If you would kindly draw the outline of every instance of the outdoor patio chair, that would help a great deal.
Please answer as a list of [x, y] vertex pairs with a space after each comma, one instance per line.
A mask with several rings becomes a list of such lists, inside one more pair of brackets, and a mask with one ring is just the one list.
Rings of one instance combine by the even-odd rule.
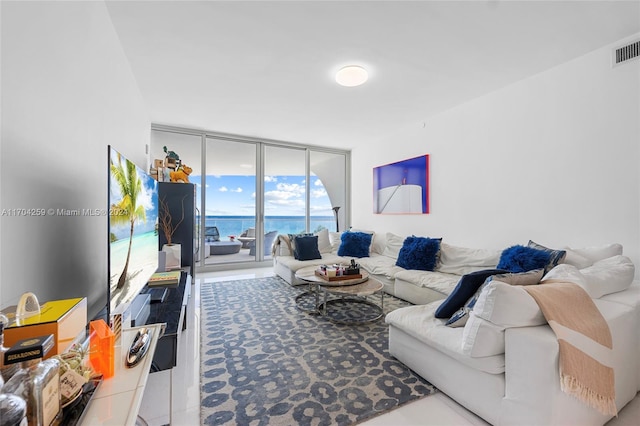
[[242, 248], [250, 248], [249, 243], [253, 241], [255, 241], [255, 228], [251, 227], [244, 231], [237, 239], [241, 242], [242, 242]]
[[[276, 238], [278, 231], [272, 231], [264, 234], [264, 252], [265, 256], [271, 256], [271, 252], [273, 244]], [[249, 242], [249, 255], [255, 256], [255, 240]]]
[[212, 242], [219, 241], [220, 236], [219, 233], [218, 228], [215, 226], [209, 226], [205, 227], [205, 241], [208, 242]]

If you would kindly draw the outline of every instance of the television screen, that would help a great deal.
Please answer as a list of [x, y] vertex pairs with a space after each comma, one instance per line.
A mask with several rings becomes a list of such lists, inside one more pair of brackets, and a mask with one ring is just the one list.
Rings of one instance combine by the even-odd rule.
[[109, 259], [108, 268], [109, 272], [110, 308], [112, 313], [117, 306], [130, 303], [145, 285], [158, 266], [158, 231], [157, 227], [158, 209], [158, 190], [157, 181], [110, 146], [109, 151], [109, 189], [108, 194], [109, 218], [108, 222], [109, 242]]

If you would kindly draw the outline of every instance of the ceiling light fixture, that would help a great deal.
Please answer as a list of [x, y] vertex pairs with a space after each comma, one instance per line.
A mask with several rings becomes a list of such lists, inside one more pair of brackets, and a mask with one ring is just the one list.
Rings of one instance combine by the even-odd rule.
[[368, 78], [368, 73], [363, 67], [355, 65], [351, 65], [341, 68], [336, 74], [335, 79], [337, 83], [343, 86], [349, 87], [353, 87], [358, 86], [366, 82]]

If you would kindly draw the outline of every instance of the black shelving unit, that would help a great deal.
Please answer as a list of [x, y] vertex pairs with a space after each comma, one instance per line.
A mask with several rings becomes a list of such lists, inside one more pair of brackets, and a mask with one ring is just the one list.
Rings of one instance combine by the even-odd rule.
[[[194, 235], [195, 215], [195, 185], [190, 183], [179, 183], [159, 182], [158, 196], [160, 202], [166, 201], [169, 208], [169, 212], [172, 218], [172, 223], [179, 223], [184, 210], [184, 218], [174, 233], [172, 238], [173, 242], [181, 244], [181, 261], [182, 267], [189, 267], [189, 273], [191, 277], [195, 277], [194, 239], [197, 237]], [[159, 235], [159, 245], [158, 250], [161, 251], [163, 246], [167, 241], [165, 236], [160, 230]]]

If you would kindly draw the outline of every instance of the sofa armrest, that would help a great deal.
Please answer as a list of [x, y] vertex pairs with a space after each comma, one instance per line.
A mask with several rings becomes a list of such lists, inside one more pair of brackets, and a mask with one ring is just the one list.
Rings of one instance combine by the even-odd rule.
[[[566, 394], [560, 389], [559, 356], [559, 347], [555, 334], [547, 324], [542, 326], [506, 328], [505, 333], [505, 391], [499, 424], [557, 424], [602, 425], [612, 417], [604, 415], [573, 397]], [[622, 365], [632, 363], [633, 352], [622, 345], [618, 345], [620, 352], [613, 358], [619, 358], [613, 367], [616, 371], [616, 402], [619, 408], [635, 396], [635, 391], [626, 389], [634, 384], [623, 378], [628, 372], [618, 368]], [[622, 316], [609, 323], [614, 336], [614, 345], [628, 334], [630, 330], [617, 330], [621, 321], [626, 317]]]
[[540, 410], [539, 407], [545, 406], [550, 407], [554, 395], [560, 392], [560, 382], [558, 368], [559, 346], [554, 333], [548, 325], [540, 326], [509, 328], [505, 330], [505, 394], [502, 405], [501, 416], [511, 422], [515, 419], [521, 419], [514, 424], [520, 424], [528, 422], [532, 424], [552, 424], [551, 419], [544, 417], [548, 414], [547, 410]]

